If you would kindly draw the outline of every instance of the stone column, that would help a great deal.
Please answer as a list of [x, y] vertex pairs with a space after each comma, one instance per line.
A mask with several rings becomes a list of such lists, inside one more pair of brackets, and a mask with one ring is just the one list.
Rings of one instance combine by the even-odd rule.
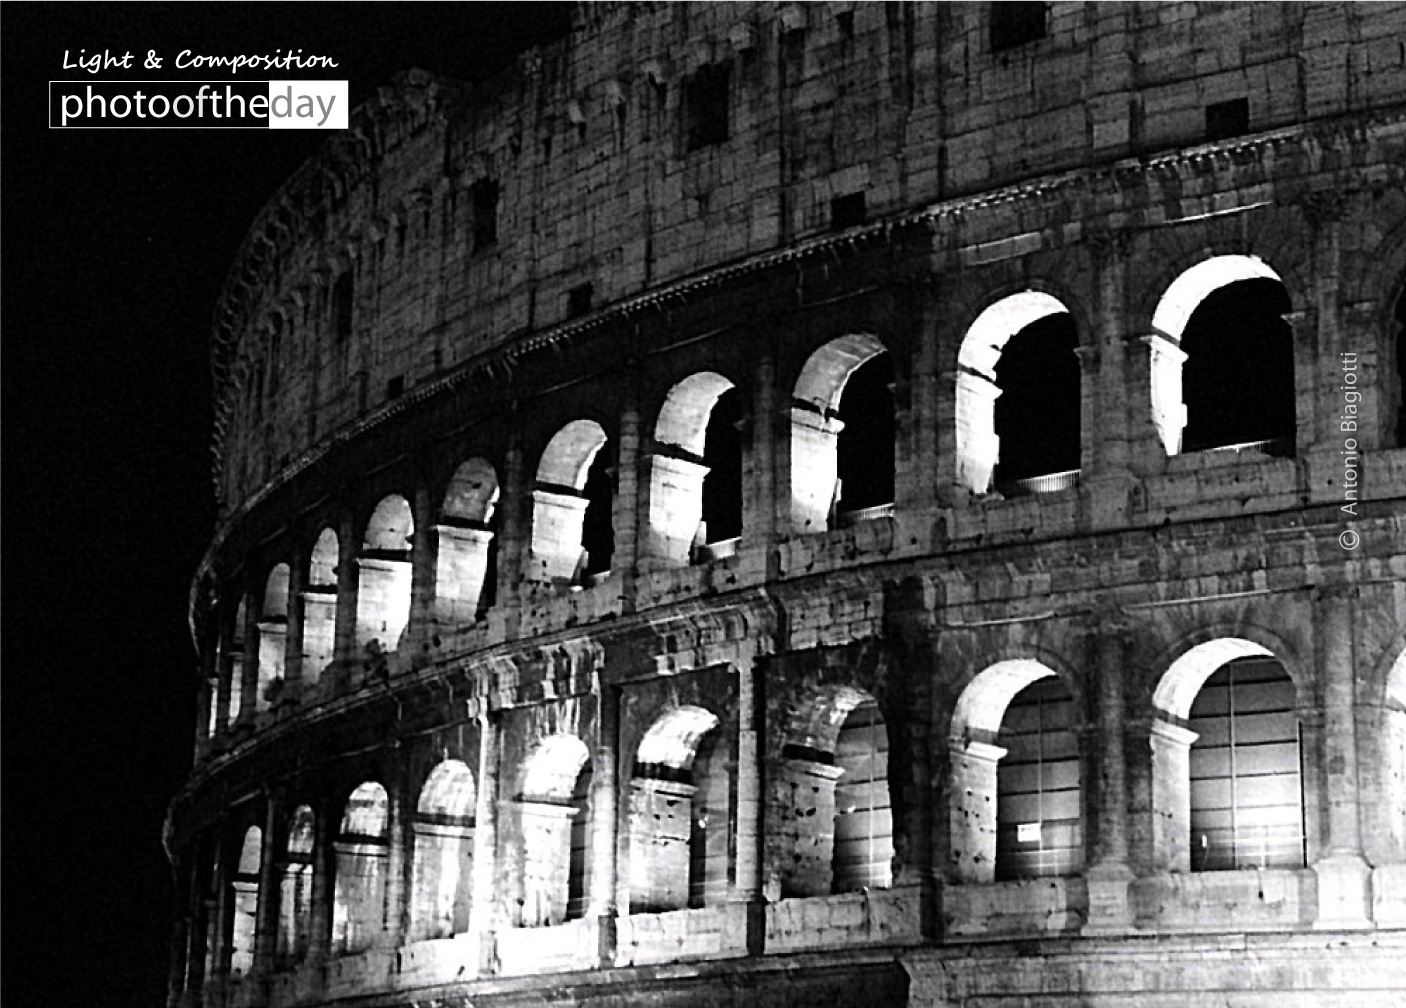
[[203, 844], [197, 842], [191, 845], [192, 856], [189, 868], [188, 909], [190, 921], [184, 991], [196, 995], [204, 988], [207, 943], [209, 936], [209, 919], [211, 911], [208, 896], [208, 875], [202, 863], [209, 855]]
[[339, 523], [338, 540], [337, 590], [334, 651], [334, 662], [346, 662], [355, 658], [356, 648], [358, 601], [358, 567], [357, 563], [358, 545], [352, 520], [348, 518]]
[[494, 535], [488, 529], [436, 524], [427, 533], [435, 538], [435, 577], [433, 589], [433, 617], [436, 623], [448, 630], [474, 623], [477, 619], [487, 574], [489, 550]]
[[378, 943], [383, 949], [392, 950], [398, 948], [404, 940], [407, 911], [407, 876], [409, 865], [409, 834], [404, 796], [403, 781], [396, 781], [388, 791], [388, 815], [387, 830], [388, 842], [383, 926]]
[[510, 639], [516, 636], [521, 605], [519, 587], [524, 574], [527, 539], [531, 529], [531, 489], [526, 480], [521, 447], [514, 445], [507, 450], [504, 460], [500, 502], [501, 527], [499, 543], [498, 584], [495, 609], [502, 615], [505, 635]]
[[908, 377], [907, 408], [899, 417], [895, 465], [895, 504], [897, 509], [926, 508], [941, 500], [937, 479], [940, 455], [938, 444], [939, 422], [937, 407], [938, 332], [940, 328], [938, 305], [931, 286], [915, 286], [908, 288], [908, 341], [911, 348], [911, 372]]
[[736, 859], [734, 901], [745, 908], [745, 943], [749, 954], [760, 955], [764, 951], [765, 931], [765, 906], [762, 891], [765, 828], [763, 808], [763, 771], [764, 747], [761, 740], [765, 727], [764, 697], [755, 658], [738, 662], [738, 699]]
[[302, 693], [304, 683], [303, 651], [307, 557], [296, 553], [290, 566], [284, 663], [285, 697], [296, 698]]
[[334, 887], [336, 864], [335, 840], [340, 827], [336, 809], [327, 802], [321, 802], [315, 809], [316, 816], [312, 882], [309, 945], [306, 962], [315, 967], [326, 961], [330, 955], [332, 934]]
[[195, 757], [198, 762], [207, 755], [212, 735], [212, 712], [218, 686], [217, 681], [202, 675], [197, 687], [195, 737]]
[[1092, 862], [1086, 872], [1089, 897], [1089, 912], [1084, 934], [1119, 932], [1130, 928], [1133, 920], [1128, 887], [1134, 877], [1128, 862], [1128, 792], [1124, 730], [1126, 711], [1124, 682], [1127, 671], [1127, 618], [1115, 610], [1096, 613], [1090, 625], [1095, 674], [1095, 744], [1096, 774], [1094, 782]]
[[600, 966], [613, 966], [615, 954], [620, 826], [618, 803], [619, 713], [620, 699], [618, 687], [602, 683], [597, 694], [597, 742], [592, 758], [593, 773], [591, 787], [591, 866], [588, 916], [596, 919], [598, 923]]
[[796, 402], [789, 411], [789, 471], [790, 531], [800, 534], [824, 532], [829, 529], [829, 520], [836, 497], [837, 483], [837, 437], [843, 426], [842, 420], [822, 414], [809, 405]]
[[427, 487], [421, 486], [416, 489], [412, 506], [414, 526], [410, 551], [411, 573], [411, 602], [404, 637], [411, 645], [410, 653], [418, 655], [433, 635], [433, 627], [437, 589], [437, 559], [439, 539], [435, 526], [435, 509]]
[[231, 877], [238, 860], [238, 851], [232, 848], [232, 843], [228, 835], [228, 824], [222, 820], [216, 826], [218, 839], [213, 876], [213, 897], [211, 911], [210, 941], [211, 957], [209, 977], [215, 984], [222, 984], [228, 981], [230, 969], [230, 942], [233, 907], [231, 897]]
[[478, 712], [479, 740], [478, 784], [473, 852], [469, 932], [477, 950], [477, 975], [487, 975], [493, 973], [494, 953], [494, 931], [498, 924], [496, 910], [500, 743], [498, 722], [484, 705]]
[[1130, 386], [1126, 377], [1126, 346], [1123, 336], [1127, 315], [1125, 289], [1131, 242], [1125, 234], [1104, 233], [1088, 237], [1087, 242], [1096, 264], [1098, 289], [1095, 315], [1089, 346], [1093, 353], [1080, 354], [1084, 370], [1084, 407], [1081, 415], [1082, 433], [1085, 450], [1083, 465], [1086, 473], [1096, 477], [1128, 475], [1131, 446], [1128, 425], [1131, 416], [1130, 397], [1146, 396], [1146, 386]]
[[1354, 631], [1358, 587], [1345, 585], [1319, 589], [1315, 603], [1316, 664], [1323, 681], [1324, 720], [1322, 781], [1326, 792], [1327, 832], [1322, 853], [1313, 866], [1318, 876], [1319, 915], [1314, 927], [1327, 930], [1371, 928], [1370, 870], [1362, 851], [1356, 722]]
[[286, 831], [280, 828], [282, 802], [277, 795], [269, 795], [266, 799], [260, 858], [259, 883], [256, 923], [253, 974], [262, 978], [274, 970], [280, 912], [282, 866], [285, 858]]
[[241, 700], [240, 721], [251, 722], [261, 708], [259, 654], [259, 600], [253, 591], [245, 591], [244, 596], [244, 621], [241, 628], [242, 640], [240, 673], [241, 677]]
[[770, 354], [764, 354], [755, 364], [750, 417], [751, 436], [745, 443], [742, 546], [750, 546], [774, 543], [777, 533], [777, 488], [779, 475], [784, 469], [789, 453], [776, 434], [775, 363]]
[[994, 881], [996, 842], [996, 802], [992, 799], [996, 792], [998, 763], [1007, 753], [1006, 748], [978, 741], [951, 739], [949, 748], [952, 777], [951, 792], [955, 803], [951, 817], [951, 881], [958, 884], [987, 883]]
[[620, 417], [616, 462], [616, 490], [613, 500], [612, 524], [614, 535], [614, 551], [611, 568], [618, 582], [625, 612], [633, 612], [635, 605], [635, 583], [641, 551], [639, 527], [642, 503], [640, 499], [641, 441], [639, 410], [632, 401], [623, 407]]
[[994, 469], [999, 459], [999, 438], [994, 429], [994, 402], [1003, 393], [995, 382], [982, 375], [960, 370], [953, 375], [955, 478], [958, 484], [970, 494], [979, 496], [990, 491]]

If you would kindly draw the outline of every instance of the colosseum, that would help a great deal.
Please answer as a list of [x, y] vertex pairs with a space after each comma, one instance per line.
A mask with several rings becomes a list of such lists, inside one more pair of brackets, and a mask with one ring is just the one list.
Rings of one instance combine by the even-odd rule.
[[383, 89], [270, 200], [249, 231], [214, 312], [218, 529], [194, 580], [190, 617], [201, 660], [195, 767], [170, 809], [165, 838], [178, 881], [170, 1005], [460, 1008], [516, 1005], [1020, 1008], [1401, 1006], [1406, 983], [1406, 3], [839, 3], [593, 3], [576, 8], [570, 33], [474, 86], [411, 71]]

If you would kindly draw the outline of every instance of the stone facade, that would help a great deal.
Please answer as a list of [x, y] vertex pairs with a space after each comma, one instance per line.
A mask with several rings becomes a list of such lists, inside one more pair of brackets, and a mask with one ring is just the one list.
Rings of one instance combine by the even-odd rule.
[[202, 686], [194, 772], [171, 806], [166, 839], [179, 880], [170, 1003], [184, 1005], [732, 1005], [1389, 1005], [1406, 996], [1406, 353], [1406, 4], [588, 4], [569, 35], [485, 86], [406, 74], [284, 186], [253, 226], [216, 310], [216, 486], [222, 517], [191, 594]]

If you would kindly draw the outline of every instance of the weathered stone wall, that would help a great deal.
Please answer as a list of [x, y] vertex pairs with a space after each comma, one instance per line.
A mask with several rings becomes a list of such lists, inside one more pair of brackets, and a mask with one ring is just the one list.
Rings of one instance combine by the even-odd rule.
[[[1050, 4], [1043, 36], [993, 54], [987, 4], [584, 5], [571, 41], [524, 57], [519, 71], [476, 91], [411, 77], [360, 114], [359, 127], [300, 172], [257, 223], [218, 314], [222, 523], [197, 578], [192, 615], [203, 663], [195, 771], [171, 809], [167, 840], [180, 881], [171, 996], [187, 1005], [490, 1003], [660, 1004], [1175, 1005], [1223, 995], [1248, 1004], [1392, 1004], [1406, 932], [1406, 446], [1399, 441], [1402, 295], [1406, 284], [1406, 5]], [[1274, 659], [1292, 684], [1302, 808], [1301, 865], [1192, 871], [1193, 701], [1206, 677], [1236, 658]], [[1182, 331], [1192, 309], [1222, 284], [1252, 276], [1283, 281], [1295, 420], [1289, 441], [1182, 452]], [[1053, 675], [1071, 699], [1081, 846], [1074, 873], [1003, 878], [995, 870], [1003, 716], [1018, 690]], [[997, 491], [996, 363], [1013, 332], [1047, 309], [1068, 314], [1079, 360], [1079, 469]], [[850, 515], [835, 514], [841, 391], [858, 364], [884, 353], [892, 370], [893, 502]], [[741, 538], [699, 550], [702, 418], [729, 384], [741, 399]], [[866, 704], [887, 756], [879, 808], [852, 808], [838, 739], [849, 713]], [[857, 812], [882, 826], [888, 868], [852, 886], [835, 866], [837, 820]], [[729, 63], [728, 138], [688, 150], [694, 75]], [[609, 570], [586, 576], [579, 562], [591, 505], [613, 534]], [[1249, 120], [1210, 138], [1206, 107], [1244, 97]], [[484, 235], [484, 179], [499, 182], [495, 240]], [[584, 490], [597, 450], [608, 463], [605, 503]], [[256, 870], [242, 846], [252, 826], [261, 838]], [[385, 789], [380, 813], [347, 800]]]

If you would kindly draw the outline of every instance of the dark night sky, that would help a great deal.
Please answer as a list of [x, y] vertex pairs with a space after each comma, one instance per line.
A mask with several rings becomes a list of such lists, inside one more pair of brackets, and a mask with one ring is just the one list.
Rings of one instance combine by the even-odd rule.
[[339, 60], [339, 70], [275, 75], [350, 79], [354, 105], [400, 70], [416, 67], [472, 79], [502, 66], [516, 48], [550, 35], [568, 16], [564, 4], [8, 5], [3, 12], [2, 156], [4, 520], [3, 553], [3, 881], [4, 997], [6, 1005], [152, 1006], [165, 1002], [171, 882], [159, 839], [165, 806], [190, 767], [195, 660], [184, 621], [189, 578], [213, 529], [207, 330], [220, 283], [259, 207], [322, 139], [312, 132], [164, 130], [59, 131], [46, 129], [46, 81], [77, 76], [63, 69], [64, 50], [156, 51], [170, 61], [181, 49], [210, 54], [258, 53], [300, 48]]

